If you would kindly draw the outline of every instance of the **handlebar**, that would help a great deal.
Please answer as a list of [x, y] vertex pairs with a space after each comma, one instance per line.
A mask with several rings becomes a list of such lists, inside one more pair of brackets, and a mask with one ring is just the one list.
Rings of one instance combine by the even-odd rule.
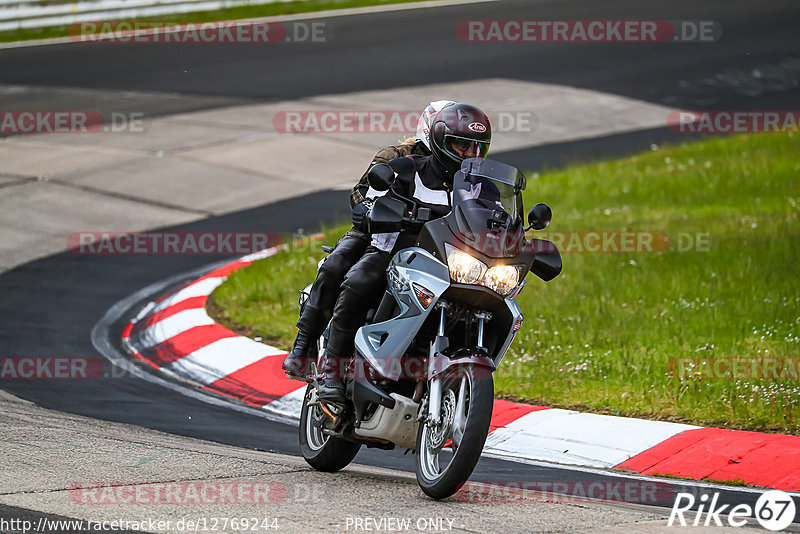
[[[406, 198], [401, 199], [383, 196], [376, 199], [370, 211], [369, 220], [369, 232], [374, 234], [400, 231], [404, 229], [418, 229], [430, 219], [430, 210], [426, 208], [419, 208], [416, 202]], [[414, 209], [409, 209], [409, 203], [413, 204]], [[416, 210], [416, 216], [412, 215]]]

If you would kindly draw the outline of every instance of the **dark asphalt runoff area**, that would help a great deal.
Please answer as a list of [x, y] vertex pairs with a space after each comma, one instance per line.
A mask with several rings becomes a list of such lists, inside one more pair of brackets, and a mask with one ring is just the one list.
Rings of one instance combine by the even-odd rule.
[[[0, 50], [0, 83], [42, 87], [41, 102], [29, 102], [30, 109], [76, 107], [77, 97], [67, 103], [49, 99], [47, 88], [78, 88], [111, 91], [140, 91], [136, 109], [153, 115], [248, 102], [269, 102], [324, 94], [499, 77], [589, 88], [683, 109], [796, 109], [800, 96], [798, 81], [800, 4], [795, 0], [724, 0], [631, 2], [579, 0], [555, 1], [522, 0], [331, 18], [335, 34], [331, 43], [258, 46], [246, 45], [65, 44]], [[21, 266], [0, 275], [0, 355], [7, 357], [38, 356], [99, 356], [90, 339], [91, 330], [112, 305], [144, 287], [224, 258], [204, 256], [91, 256], [65, 252]], [[256, 449], [298, 455], [296, 428], [198, 401], [132, 376], [81, 381], [2, 381], [0, 388], [48, 408]], [[456, 38], [456, 25], [463, 19], [711, 19], [720, 23], [724, 37], [715, 43], [599, 44], [515, 44], [463, 43]], [[347, 217], [346, 193], [327, 191], [261, 207], [171, 228], [175, 231], [258, 231], [291, 232], [299, 228], [309, 230]], [[556, 167], [572, 162], [626, 154], [657, 143], [680, 140], [664, 128], [591, 140], [564, 143], [505, 154], [502, 159], [529, 170]], [[533, 466], [482, 458], [473, 480], [583, 480], [603, 477], [555, 467]], [[413, 456], [363, 449], [357, 462], [412, 471]], [[755, 502], [756, 496], [733, 488], [723, 493], [731, 503]], [[185, 94], [185, 104], [147, 97], [147, 92]], [[0, 97], [0, 110], [13, 103], [9, 95]], [[114, 106], [113, 98], [100, 104]]]

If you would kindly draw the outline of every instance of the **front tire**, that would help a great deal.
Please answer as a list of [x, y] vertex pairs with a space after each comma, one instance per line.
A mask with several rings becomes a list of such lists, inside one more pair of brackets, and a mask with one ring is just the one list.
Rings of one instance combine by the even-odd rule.
[[494, 392], [491, 372], [487, 369], [470, 366], [455, 368], [443, 378], [442, 393], [441, 423], [437, 428], [428, 423], [420, 424], [417, 437], [416, 472], [418, 483], [425, 494], [435, 499], [441, 499], [451, 496], [467, 481], [479, 459], [487, 436], [492, 412]]
[[325, 472], [335, 472], [349, 465], [360, 449], [360, 444], [351, 442], [338, 438], [332, 437], [322, 432], [322, 428], [327, 422], [326, 416], [318, 406], [308, 404], [316, 401], [316, 393], [313, 385], [309, 385], [306, 390], [302, 406], [299, 430], [299, 441], [301, 454], [308, 464], [317, 470]]

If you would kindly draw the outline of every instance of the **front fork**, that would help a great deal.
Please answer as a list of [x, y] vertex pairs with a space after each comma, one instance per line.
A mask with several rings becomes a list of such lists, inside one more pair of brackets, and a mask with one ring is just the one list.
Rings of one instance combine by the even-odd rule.
[[[446, 312], [449, 307], [448, 302], [442, 301], [437, 304], [440, 315], [437, 336], [431, 343], [429, 350], [427, 375], [430, 382], [429, 388], [427, 421], [435, 425], [440, 425], [442, 394], [442, 372], [445, 366], [441, 364], [443, 351], [449, 347], [449, 341], [445, 334]], [[477, 321], [477, 346], [485, 351], [484, 342], [485, 321], [492, 319], [489, 312], [478, 312], [473, 315]], [[459, 391], [459, 408], [463, 410], [464, 383]]]
[[446, 349], [448, 345], [448, 340], [445, 336], [446, 311], [449, 306], [446, 302], [441, 302], [437, 305], [440, 312], [440, 320], [436, 338], [432, 341], [429, 349], [428, 366], [428, 377], [434, 377], [430, 379], [429, 391], [428, 414], [428, 420], [432, 423], [436, 425], [440, 424], [441, 401], [442, 395], [442, 381], [441, 376], [436, 374], [436, 365], [437, 359], [436, 355]]

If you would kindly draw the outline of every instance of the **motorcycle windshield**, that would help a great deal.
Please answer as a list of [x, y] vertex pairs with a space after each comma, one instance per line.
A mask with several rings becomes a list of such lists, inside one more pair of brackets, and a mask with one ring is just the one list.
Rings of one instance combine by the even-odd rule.
[[486, 223], [486, 210], [493, 211], [500, 208], [507, 212], [511, 221], [521, 216], [522, 207], [520, 193], [526, 187], [526, 180], [524, 176], [518, 169], [503, 163], [483, 158], [472, 158], [464, 161], [460, 171], [456, 176], [454, 187], [454, 207], [460, 204], [465, 211], [473, 211], [477, 219], [483, 217], [473, 229], [477, 229]]
[[454, 234], [471, 247], [491, 257], [509, 257], [517, 254], [524, 234], [521, 219], [523, 208], [521, 191], [526, 187], [525, 176], [517, 169], [509, 165], [484, 158], [472, 158], [464, 161], [460, 170], [455, 177], [453, 187], [453, 210], [448, 220]]

